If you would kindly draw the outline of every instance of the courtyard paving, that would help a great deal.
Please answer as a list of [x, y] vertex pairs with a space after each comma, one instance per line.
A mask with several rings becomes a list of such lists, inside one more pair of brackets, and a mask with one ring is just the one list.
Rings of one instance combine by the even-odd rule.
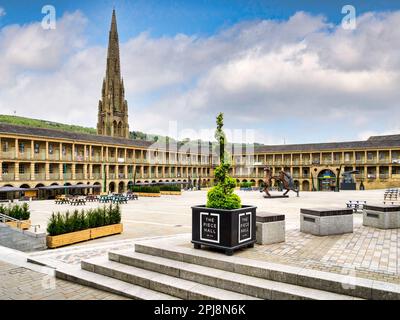
[[[324, 237], [319, 237], [299, 232], [299, 218], [300, 208], [332, 207], [343, 208], [348, 200], [366, 200], [368, 204], [382, 203], [384, 190], [370, 190], [366, 191], [343, 191], [339, 193], [325, 192], [302, 192], [298, 198], [292, 193], [288, 199], [264, 199], [260, 192], [238, 192], [242, 199], [243, 204], [252, 204], [258, 206], [257, 210], [286, 214], [286, 242], [277, 244], [260, 246], [237, 252], [238, 256], [336, 273], [342, 275], [349, 275], [396, 283], [400, 283], [400, 230], [381, 230], [362, 226], [362, 213], [354, 214], [354, 232], [350, 234]], [[142, 198], [122, 206], [122, 221], [124, 225], [124, 234], [100, 239], [63, 248], [28, 254], [30, 257], [55, 267], [60, 264], [78, 269], [80, 261], [86, 259], [107, 254], [111, 250], [123, 250], [133, 248], [136, 241], [146, 238], [162, 238], [180, 234], [189, 234], [191, 230], [191, 206], [205, 203], [207, 191], [184, 192], [182, 196], [163, 196], [159, 198]], [[66, 205], [55, 205], [53, 201], [31, 202], [32, 213], [31, 219], [34, 224], [39, 224], [45, 229], [47, 219], [53, 211], [63, 211], [76, 209]], [[84, 208], [99, 206], [95, 203], [89, 203]], [[191, 246], [188, 240], [185, 246]]]

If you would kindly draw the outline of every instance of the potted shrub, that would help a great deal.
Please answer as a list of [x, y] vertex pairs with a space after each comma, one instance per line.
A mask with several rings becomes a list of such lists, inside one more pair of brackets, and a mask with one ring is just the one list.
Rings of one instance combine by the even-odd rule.
[[234, 193], [236, 185], [236, 180], [229, 176], [230, 165], [227, 160], [224, 149], [225, 143], [225, 135], [222, 129], [223, 125], [223, 114], [220, 113], [217, 118], [217, 128], [215, 136], [219, 143], [220, 155], [220, 164], [214, 171], [216, 185], [208, 191], [206, 205], [192, 206], [192, 241], [195, 249], [200, 249], [202, 245], [224, 250], [227, 255], [232, 255], [234, 250], [245, 247], [253, 247], [256, 240], [256, 206], [242, 205], [240, 197]]

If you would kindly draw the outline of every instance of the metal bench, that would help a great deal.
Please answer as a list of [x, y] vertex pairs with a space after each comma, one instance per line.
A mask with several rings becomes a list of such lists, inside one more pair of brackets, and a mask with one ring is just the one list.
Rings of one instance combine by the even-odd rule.
[[70, 202], [70, 204], [75, 206], [80, 205], [84, 205], [86, 204], [86, 200], [82, 198], [78, 198], [76, 199], [72, 199]]

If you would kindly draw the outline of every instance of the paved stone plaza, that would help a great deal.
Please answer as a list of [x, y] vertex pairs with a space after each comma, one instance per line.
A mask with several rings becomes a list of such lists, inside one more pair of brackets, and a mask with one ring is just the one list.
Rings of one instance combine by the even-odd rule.
[[[354, 232], [349, 234], [321, 237], [299, 232], [300, 208], [332, 207], [343, 208], [348, 200], [366, 200], [368, 204], [382, 203], [384, 190], [373, 190], [371, 191], [343, 191], [339, 193], [327, 192], [303, 192], [298, 199], [293, 193], [288, 199], [264, 199], [260, 192], [239, 192], [243, 203], [256, 205], [259, 211], [265, 211], [286, 214], [286, 242], [269, 245], [256, 245], [255, 248], [237, 252], [238, 256], [306, 268], [396, 283], [400, 283], [399, 275], [400, 229], [383, 230], [362, 226], [362, 213], [354, 214]], [[122, 221], [124, 225], [124, 234], [105, 238], [58, 249], [28, 254], [33, 259], [55, 267], [60, 266], [78, 268], [81, 260], [105, 255], [108, 251], [134, 248], [134, 244], [138, 239], [149, 238], [160, 238], [180, 234], [188, 234], [191, 230], [191, 205], [204, 204], [206, 197], [206, 191], [184, 192], [182, 196], [163, 196], [159, 198], [141, 198], [137, 201], [131, 201], [126, 205], [122, 205]], [[44, 230], [48, 218], [54, 210], [64, 211], [75, 208], [67, 205], [55, 205], [53, 201], [39, 201], [31, 203], [32, 212], [31, 217], [33, 223], [41, 225]], [[84, 208], [93, 207], [99, 204], [89, 203]], [[192, 246], [188, 240], [186, 246]], [[7, 268], [3, 264], [0, 268]]]

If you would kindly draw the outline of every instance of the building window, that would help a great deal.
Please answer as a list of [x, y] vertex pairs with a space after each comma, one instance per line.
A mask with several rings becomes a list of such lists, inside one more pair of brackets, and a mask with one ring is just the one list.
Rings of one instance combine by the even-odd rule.
[[24, 153], [25, 149], [25, 145], [22, 141], [20, 144], [19, 142], [19, 151], [22, 155]]
[[34, 173], [37, 174], [39, 173], [39, 164], [35, 164], [34, 167]]
[[2, 167], [2, 173], [3, 175], [7, 175], [9, 170], [8, 164], [3, 164]]
[[52, 174], [54, 173], [53, 165], [51, 163], [49, 166], [49, 173]]
[[34, 146], [34, 153], [37, 154], [39, 153], [40, 148], [39, 143], [35, 143]]
[[62, 145], [62, 155], [65, 156], [66, 154], [66, 146], [64, 145]]
[[25, 166], [24, 165], [20, 165], [19, 168], [19, 174], [25, 174]]
[[7, 152], [9, 148], [9, 144], [8, 141], [5, 141], [3, 144], [2, 152], [3, 150], [3, 152]]
[[54, 151], [53, 146], [52, 144], [49, 144], [49, 148], [48, 151], [50, 155], [52, 155]]

